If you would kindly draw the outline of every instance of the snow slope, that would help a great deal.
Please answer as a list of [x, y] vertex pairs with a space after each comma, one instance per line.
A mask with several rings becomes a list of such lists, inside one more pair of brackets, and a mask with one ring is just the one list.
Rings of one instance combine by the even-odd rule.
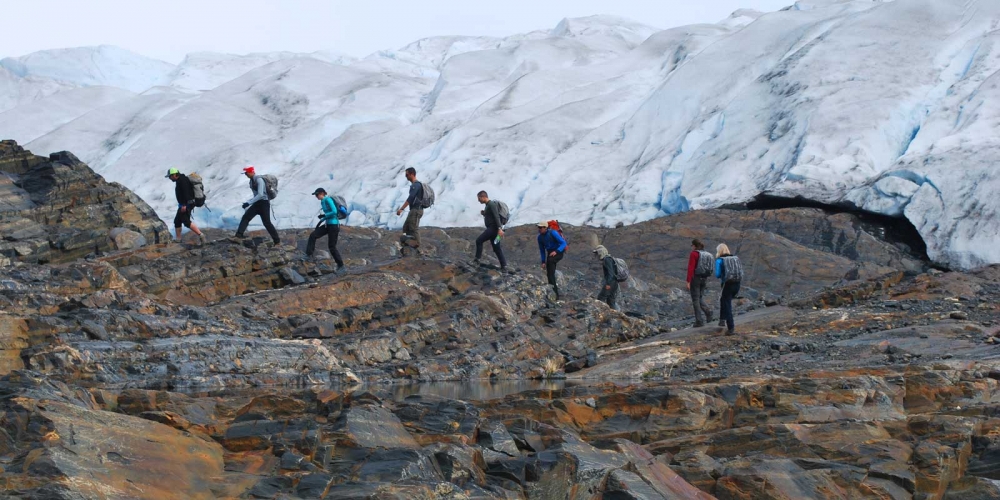
[[[40, 154], [69, 148], [107, 177], [135, 189], [169, 221], [174, 209], [172, 186], [160, 173], [172, 166], [204, 175], [212, 212], [200, 209], [195, 216], [203, 225], [235, 225], [250, 194], [240, 170], [246, 163], [282, 177], [282, 189], [274, 208], [281, 226], [310, 226], [319, 205], [308, 195], [317, 185], [345, 196], [351, 205], [350, 224], [401, 226], [394, 212], [407, 194], [402, 171], [410, 165], [437, 190], [438, 203], [424, 215], [426, 225], [481, 225], [475, 193], [483, 188], [510, 205], [514, 225], [552, 217], [578, 224], [632, 223], [670, 213], [745, 201], [763, 193], [843, 204], [911, 220], [926, 240], [931, 258], [959, 269], [1000, 262], [998, 177], [1000, 106], [1000, 4], [994, 0], [808, 0], [778, 12], [738, 11], [723, 23], [659, 30], [608, 16], [565, 20], [553, 29], [506, 37], [435, 37], [355, 61], [289, 53], [240, 56], [193, 54], [154, 87], [75, 114], [39, 104], [26, 126], [0, 116], [0, 134], [23, 127], [36, 137], [27, 146]], [[8, 94], [0, 71], [0, 102], [24, 102]], [[44, 101], [75, 91], [50, 88]]]
[[142, 56], [114, 46], [102, 45], [95, 47], [86, 47], [40, 51], [22, 57], [14, 58], [9, 57], [0, 60], [0, 65], [12, 73], [21, 77], [31, 76], [50, 79], [76, 86], [112, 86], [140, 93], [152, 86], [160, 84], [175, 67], [171, 64]]

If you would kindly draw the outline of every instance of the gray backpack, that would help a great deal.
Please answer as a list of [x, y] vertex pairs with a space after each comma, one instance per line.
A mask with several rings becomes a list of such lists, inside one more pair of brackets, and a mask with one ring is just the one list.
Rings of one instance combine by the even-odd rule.
[[268, 200], [272, 200], [276, 198], [278, 191], [278, 179], [273, 175], [263, 175], [262, 177], [265, 183], [265, 187]]
[[509, 221], [509, 217], [510, 215], [508, 206], [504, 202], [497, 200], [493, 200], [497, 214], [500, 220], [501, 226], [505, 226]]
[[420, 203], [420, 208], [429, 208], [434, 204], [435, 200], [435, 194], [432, 188], [427, 184], [421, 182], [422, 192]]
[[703, 250], [698, 252], [699, 256], [695, 270], [695, 275], [701, 277], [708, 277], [714, 274], [715, 259], [713, 255], [706, 251]]
[[738, 257], [730, 255], [731, 256], [722, 257], [722, 263], [726, 283], [737, 282], [741, 282], [744, 274], [741, 262]]
[[192, 173], [187, 176], [191, 182], [193, 189], [195, 204], [196, 207], [204, 207], [206, 200], [206, 196], [204, 190], [203, 179], [198, 173]]
[[630, 273], [628, 267], [626, 263], [623, 259], [617, 258], [613, 258], [615, 265], [615, 277], [616, 281], [620, 283], [628, 281], [630, 277]]
[[333, 195], [332, 197], [336, 207], [337, 216], [338, 220], [345, 220], [348, 216], [346, 199], [341, 196], [337, 195]]

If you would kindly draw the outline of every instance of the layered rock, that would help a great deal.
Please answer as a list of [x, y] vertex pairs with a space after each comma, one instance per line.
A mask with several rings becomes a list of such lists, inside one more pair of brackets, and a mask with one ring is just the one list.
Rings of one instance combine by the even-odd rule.
[[[682, 498], [991, 498], [997, 494], [996, 396], [1000, 377], [1000, 267], [959, 274], [932, 270], [903, 244], [882, 240], [880, 229], [856, 215], [809, 209], [693, 212], [618, 229], [566, 227], [570, 250], [559, 271], [564, 300], [552, 301], [540, 269], [533, 228], [512, 228], [503, 240], [515, 271], [501, 273], [489, 255], [481, 267], [470, 262], [475, 229], [424, 230], [424, 257], [402, 256], [394, 232], [345, 227], [340, 241], [349, 271], [338, 274], [329, 259], [302, 259], [305, 231], [284, 231], [284, 247], [265, 244], [262, 234], [237, 242], [209, 229], [209, 244], [155, 244], [74, 260], [54, 249], [0, 269], [0, 460], [12, 494], [24, 498], [587, 498], [661, 499]], [[693, 328], [684, 277], [690, 240], [696, 236], [711, 246], [725, 241], [744, 258], [747, 288], [737, 302], [737, 336], [724, 336], [717, 326]], [[635, 278], [623, 288], [619, 312], [596, 300], [600, 266], [589, 250], [598, 241], [629, 262]], [[5, 164], [37, 211], [44, 201], [26, 173], [73, 168], [28, 156]], [[46, 238], [62, 234], [57, 219], [43, 219]], [[118, 223], [94, 218], [107, 237]]]
[[[13, 261], [38, 262], [66, 262], [86, 256], [139, 245], [139, 241], [159, 242], [170, 237], [166, 226], [146, 203], [121, 185], [107, 182], [69, 152], [54, 153], [48, 158], [33, 155], [12, 141], [0, 141], [0, 258], [8, 264]], [[130, 237], [122, 231], [131, 231], [142, 238]]]

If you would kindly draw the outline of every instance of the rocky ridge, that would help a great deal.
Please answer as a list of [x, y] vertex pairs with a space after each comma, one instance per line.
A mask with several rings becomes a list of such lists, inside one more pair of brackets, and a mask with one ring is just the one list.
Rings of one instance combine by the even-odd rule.
[[[932, 270], [904, 244], [880, 239], [878, 230], [858, 216], [807, 209], [690, 212], [619, 229], [566, 227], [571, 249], [560, 272], [567, 299], [553, 303], [538, 270], [533, 228], [514, 228], [504, 240], [515, 272], [471, 265], [473, 229], [425, 229], [425, 257], [402, 255], [394, 231], [347, 227], [341, 240], [349, 271], [338, 275], [329, 259], [301, 259], [306, 231], [283, 231], [284, 246], [269, 246], [262, 235], [237, 243], [210, 229], [208, 245], [154, 243], [164, 224], [128, 193], [88, 198], [86, 213], [112, 214], [79, 219], [80, 205], [56, 207], [66, 196], [41, 196], [53, 186], [74, 193], [81, 175], [99, 189], [115, 190], [62, 152], [44, 160], [9, 146], [0, 157], [9, 188], [0, 193], [0, 220], [30, 219], [24, 213], [59, 213], [62, 218], [38, 218], [40, 253], [10, 254], [0, 272], [0, 455], [5, 494], [14, 498], [574, 498], [774, 498], [972, 499], [1000, 497], [995, 393], [1000, 376], [998, 267], [963, 273]], [[683, 274], [691, 237], [733, 245], [747, 265], [747, 288], [739, 302], [738, 336], [725, 337], [717, 327], [693, 328]], [[623, 291], [620, 312], [594, 300], [599, 265], [588, 249], [598, 241], [629, 262], [635, 278]], [[109, 239], [116, 226], [154, 237], [135, 249], [118, 249]], [[84, 226], [93, 247], [52, 244]]]

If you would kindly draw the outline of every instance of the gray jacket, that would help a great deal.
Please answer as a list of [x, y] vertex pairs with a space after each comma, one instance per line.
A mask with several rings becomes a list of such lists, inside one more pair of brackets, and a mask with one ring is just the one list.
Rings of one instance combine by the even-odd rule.
[[491, 200], [485, 204], [484, 213], [484, 225], [488, 228], [498, 228], [502, 227], [501, 220], [499, 214], [499, 203], [495, 200]]
[[256, 174], [250, 181], [250, 187], [254, 195], [254, 196], [246, 202], [251, 205], [262, 200], [268, 200], [268, 197], [266, 189], [266, 184], [262, 176]]

